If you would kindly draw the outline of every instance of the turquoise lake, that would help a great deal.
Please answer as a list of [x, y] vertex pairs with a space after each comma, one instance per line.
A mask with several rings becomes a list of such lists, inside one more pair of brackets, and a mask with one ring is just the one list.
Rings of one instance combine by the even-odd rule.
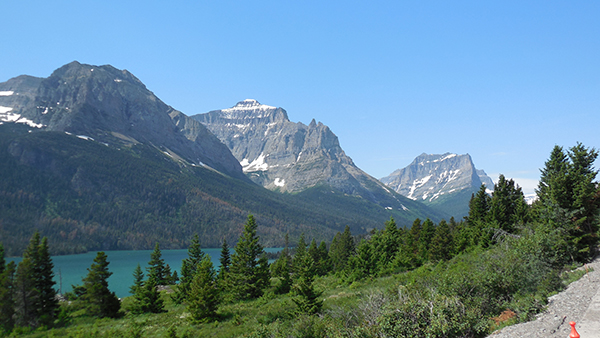
[[[153, 250], [140, 250], [138, 251], [105, 251], [108, 257], [108, 270], [113, 273], [109, 280], [109, 289], [115, 292], [117, 296], [122, 298], [130, 296], [129, 289], [133, 282], [133, 271], [139, 263], [146, 277], [147, 274], [146, 268]], [[83, 277], [87, 275], [87, 270], [91, 265], [98, 251], [82, 254], [59, 256], [53, 256], [55, 288], [60, 293], [68, 292], [72, 290], [72, 285], [81, 285]], [[179, 250], [161, 250], [162, 257], [167, 265], [168, 263], [172, 271], [177, 270], [179, 276], [182, 260], [188, 257], [186, 248]], [[211, 257], [214, 266], [218, 269], [220, 263], [219, 261], [221, 248], [201, 249]], [[7, 262], [11, 261], [20, 262], [21, 257], [15, 257], [11, 258], [5, 258]], [[268, 252], [278, 252], [282, 248], [264, 248]]]

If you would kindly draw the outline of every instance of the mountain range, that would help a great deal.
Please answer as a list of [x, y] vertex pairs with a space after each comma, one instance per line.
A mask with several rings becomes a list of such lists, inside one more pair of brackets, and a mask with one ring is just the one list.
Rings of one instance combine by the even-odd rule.
[[241, 164], [246, 175], [254, 182], [268, 189], [288, 193], [297, 193], [316, 186], [325, 186], [349, 196], [355, 196], [376, 204], [389, 210], [393, 209], [402, 212], [419, 207], [414, 202], [395, 192], [356, 166], [350, 157], [345, 154], [336, 135], [326, 126], [313, 120], [307, 125], [290, 121], [284, 109], [261, 104], [257, 100], [247, 99], [229, 108], [191, 116], [203, 124], [223, 142]]
[[348, 224], [355, 234], [383, 227], [384, 221], [393, 216], [400, 225], [409, 226], [415, 218], [439, 220], [449, 215], [398, 193], [359, 169], [343, 151], [335, 134], [326, 126], [313, 120], [309, 125], [290, 122], [284, 109], [265, 106], [253, 100], [243, 101], [230, 108], [190, 117], [164, 103], [130, 72], [109, 66], [95, 66], [72, 62], [56, 70], [47, 79], [22, 75], [0, 84], [0, 241], [6, 245], [8, 254], [20, 253], [34, 229], [49, 237], [55, 253], [71, 253], [89, 250], [150, 249], [158, 240], [164, 248], [185, 248], [193, 233], [200, 233], [204, 246], [219, 247], [223, 238], [234, 243], [249, 212], [256, 216], [264, 245], [281, 246], [286, 233], [293, 239], [304, 233], [309, 238], [328, 241]]

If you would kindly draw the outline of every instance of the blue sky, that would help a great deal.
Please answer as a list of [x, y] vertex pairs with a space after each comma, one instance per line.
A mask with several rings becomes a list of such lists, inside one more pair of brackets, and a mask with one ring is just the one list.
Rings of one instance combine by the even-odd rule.
[[470, 153], [477, 168], [484, 169], [495, 181], [500, 173], [515, 179], [527, 192], [532, 192], [545, 161], [556, 144], [569, 148], [579, 142], [590, 147], [600, 148], [600, 2], [594, 1], [295, 1], [55, 1], [20, 1], [2, 1], [2, 25], [0, 61], [0, 82], [22, 74], [46, 77], [55, 69], [73, 60], [94, 65], [109, 64], [132, 72], [166, 103], [189, 115], [230, 107], [249, 97], [264, 104], [286, 108], [291, 121], [308, 124], [313, 118], [329, 126], [339, 139], [342, 147], [360, 168], [378, 179], [409, 164], [419, 153]]

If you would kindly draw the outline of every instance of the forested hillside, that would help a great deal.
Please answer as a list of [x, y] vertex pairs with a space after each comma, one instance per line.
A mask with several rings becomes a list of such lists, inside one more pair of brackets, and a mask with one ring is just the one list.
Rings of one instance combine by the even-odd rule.
[[248, 214], [253, 213], [261, 226], [258, 230], [266, 246], [281, 246], [286, 232], [295, 239], [302, 233], [321, 240], [328, 239], [347, 225], [357, 233], [364, 233], [370, 229], [380, 227], [383, 221], [392, 215], [408, 226], [415, 217], [429, 216], [439, 220], [438, 215], [417, 204], [409, 210], [388, 210], [367, 201], [327, 189], [317, 187], [296, 195], [274, 193], [248, 182], [231, 178], [209, 168], [174, 160], [160, 149], [148, 145], [138, 144], [117, 148], [61, 132], [40, 132], [23, 125], [5, 124], [0, 126], [0, 168], [3, 176], [0, 182], [0, 239], [4, 243], [7, 255], [20, 255], [35, 229], [50, 240], [50, 250], [55, 254], [65, 254], [92, 250], [149, 249], [159, 240], [164, 248], [187, 248], [192, 233], [198, 233], [206, 247], [219, 247], [223, 238], [235, 244]]
[[222, 243], [219, 273], [200, 246], [198, 236], [193, 237], [179, 274], [164, 266], [158, 242], [150, 257], [146, 276], [140, 267], [132, 271], [132, 296], [119, 302], [105, 285], [110, 273], [105, 253], [99, 252], [82, 283], [60, 305], [52, 301], [52, 264], [48, 254], [48, 239], [34, 234], [20, 264], [5, 263], [0, 245], [0, 324], [6, 333], [25, 334], [30, 337], [52, 336], [141, 337], [188, 337], [203, 336], [226, 337], [484, 337], [500, 327], [531, 319], [546, 306], [549, 296], [561, 290], [570, 282], [584, 275], [587, 270], [571, 271], [598, 253], [600, 194], [593, 164], [599, 153], [579, 144], [565, 151], [557, 145], [546, 163], [538, 189], [538, 199], [532, 207], [526, 204], [521, 190], [514, 182], [501, 176], [491, 196], [483, 188], [471, 200], [469, 214], [464, 220], [434, 221], [416, 219], [409, 230], [399, 227], [392, 217], [382, 230], [373, 230], [368, 236], [353, 236], [349, 227], [337, 233], [329, 244], [301, 235], [292, 250], [286, 235], [285, 247], [273, 264], [269, 264], [258, 234], [258, 222], [249, 215], [232, 254], [226, 241]]

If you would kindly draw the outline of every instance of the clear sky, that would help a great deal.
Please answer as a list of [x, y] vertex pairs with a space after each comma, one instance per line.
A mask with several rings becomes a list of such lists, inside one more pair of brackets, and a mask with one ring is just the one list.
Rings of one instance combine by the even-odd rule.
[[342, 147], [360, 168], [378, 179], [406, 166], [420, 153], [470, 153], [477, 168], [485, 170], [495, 181], [500, 173], [515, 180], [528, 192], [532, 192], [543, 166], [555, 144], [568, 148], [580, 142], [589, 147], [600, 148], [600, 1], [218, 1], [0, 1], [2, 15], [0, 39], [0, 82], [22, 74], [46, 77], [55, 69], [73, 60], [94, 65], [109, 64], [132, 72], [166, 103], [189, 115], [230, 107], [247, 98], [286, 109], [290, 120], [307, 124], [314, 118], [329, 126], [339, 138]]

